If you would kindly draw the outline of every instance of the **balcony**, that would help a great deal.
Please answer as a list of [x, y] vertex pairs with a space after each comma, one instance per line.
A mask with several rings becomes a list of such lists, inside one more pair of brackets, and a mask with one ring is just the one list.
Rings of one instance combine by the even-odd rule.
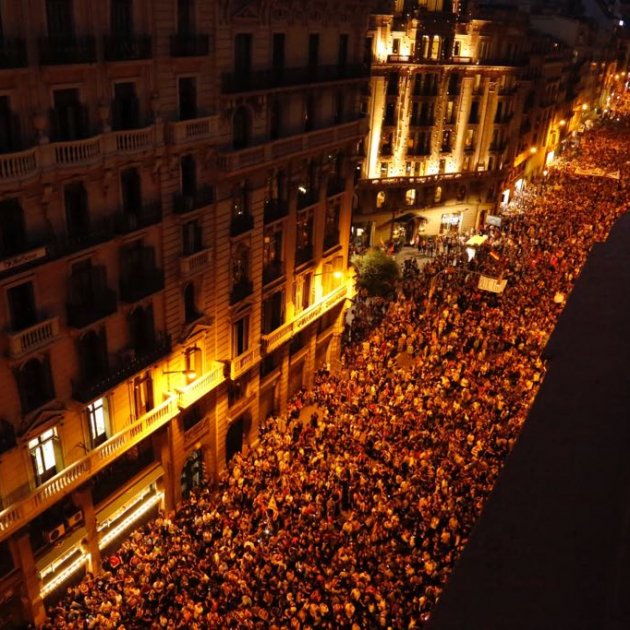
[[107, 36], [103, 38], [104, 55], [106, 61], [124, 61], [150, 59], [152, 56], [151, 37], [147, 35], [126, 35], [122, 36]]
[[13, 332], [7, 332], [9, 347], [9, 356], [13, 358], [19, 358], [30, 352], [34, 351], [45, 346], [56, 339], [59, 334], [59, 317], [43, 318], [39, 323], [19, 331]]
[[304, 264], [312, 260], [313, 256], [313, 245], [309, 244], [304, 247], [296, 249], [295, 258], [295, 264], [298, 265]]
[[232, 216], [230, 224], [230, 236], [235, 237], [253, 229], [254, 225], [254, 217], [248, 213], [244, 213], [238, 214]]
[[50, 150], [53, 152], [52, 159], [54, 164], [61, 167], [76, 166], [90, 166], [102, 159], [103, 153], [102, 138], [100, 135], [78, 140], [54, 142], [47, 146], [41, 147], [44, 151]]
[[26, 51], [25, 40], [21, 38], [17, 38], [15, 39], [3, 39], [0, 43], [0, 69], [5, 69], [22, 68], [27, 66], [27, 55]]
[[14, 153], [0, 154], [0, 183], [11, 183], [26, 180], [37, 175], [39, 171], [38, 150], [34, 147], [23, 151]]
[[219, 170], [232, 174], [258, 168], [263, 164], [298, 156], [313, 149], [323, 149], [328, 145], [334, 145], [342, 141], [355, 139], [359, 140], [367, 134], [367, 119], [363, 116], [354, 115], [345, 121], [322, 129], [294, 135], [242, 149], [234, 149], [230, 147], [225, 147], [219, 150], [217, 165]]
[[60, 65], [73, 64], [92, 63], [96, 62], [96, 53], [95, 40], [93, 36], [79, 37], [70, 36], [64, 37], [52, 36], [52, 37], [39, 37], [39, 57], [40, 65]]
[[157, 201], [156, 202], [143, 206], [132, 212], [121, 212], [115, 216], [115, 229], [117, 234], [127, 234], [137, 230], [145, 228], [158, 223], [162, 220], [162, 211], [161, 206]]
[[168, 139], [170, 144], [181, 145], [193, 142], [197, 142], [210, 140], [217, 132], [217, 125], [218, 115], [214, 115], [173, 122], [168, 123]]
[[257, 348], [252, 348], [231, 360], [230, 365], [230, 377], [233, 381], [237, 379], [255, 365], [260, 359], [259, 353]]
[[210, 44], [210, 39], [208, 34], [178, 33], [170, 36], [170, 53], [172, 57], [183, 57], [206, 56], [209, 54]]
[[266, 285], [276, 280], [284, 275], [284, 265], [282, 261], [275, 261], [268, 264], [263, 267], [263, 285]]
[[208, 205], [214, 202], [214, 192], [212, 187], [207, 186], [201, 188], [191, 195], [184, 195], [180, 193], [174, 193], [173, 198], [173, 212], [176, 214], [181, 215]]
[[215, 361], [212, 367], [204, 374], [189, 384], [181, 388], [177, 388], [178, 407], [181, 409], [186, 409], [208, 393], [220, 385], [225, 379], [224, 373], [225, 369], [223, 363]]
[[172, 420], [179, 412], [175, 396], [169, 396], [165, 401], [141, 417], [130, 423], [121, 431], [77, 461], [73, 462], [66, 468], [23, 498], [16, 500], [0, 512], [0, 531], [3, 537], [8, 536], [83, 483], [110, 464], [122, 454], [133, 447], [152, 433]]
[[183, 277], [186, 277], [203, 271], [209, 267], [211, 260], [211, 250], [207, 248], [199, 251], [188, 256], [185, 256], [180, 259], [180, 272]]
[[80, 329], [85, 327], [116, 312], [117, 308], [117, 297], [115, 291], [106, 288], [102, 293], [96, 296], [88, 303], [81, 302], [77, 303], [68, 302], [67, 307], [67, 315], [68, 325], [74, 328]]
[[116, 355], [111, 361], [113, 365], [106, 374], [97, 380], [89, 382], [73, 381], [73, 399], [81, 403], [88, 403], [127, 379], [171, 353], [171, 343], [168, 335], [159, 334], [152, 348], [141, 354], [136, 353], [133, 349], [124, 350]]
[[288, 216], [288, 204], [285, 200], [279, 199], [266, 199], [264, 203], [264, 222], [265, 224], [273, 222]]
[[48, 254], [50, 258], [58, 258], [81, 251], [92, 246], [109, 241], [113, 238], [114, 232], [111, 221], [107, 220], [90, 222], [89, 228], [80, 234], [68, 234], [56, 236], [47, 243]]
[[288, 341], [301, 330], [333, 308], [345, 299], [347, 295], [347, 289], [345, 284], [333, 290], [318, 302], [298, 314], [294, 320], [285, 324], [268, 334], [261, 337], [261, 347], [264, 353], [268, 355], [275, 350]]
[[163, 270], [156, 268], [151, 269], [134, 269], [124, 275], [121, 276], [119, 288], [120, 290], [120, 298], [123, 302], [130, 303], [136, 302], [152, 294], [164, 289], [164, 274]]
[[233, 285], [230, 295], [230, 304], [234, 304], [244, 299], [249, 296], [253, 293], [253, 282], [248, 279], [243, 279]]
[[155, 129], [154, 124], [144, 128], [138, 129], [115, 131], [112, 133], [115, 143], [115, 151], [118, 153], [128, 154], [152, 149], [155, 145]]
[[361, 63], [352, 65], [338, 65], [265, 70], [255, 71], [245, 74], [237, 72], [231, 73], [224, 73], [222, 79], [222, 92], [226, 94], [288, 88], [303, 85], [310, 85], [321, 83], [367, 79], [369, 75], [369, 68]]

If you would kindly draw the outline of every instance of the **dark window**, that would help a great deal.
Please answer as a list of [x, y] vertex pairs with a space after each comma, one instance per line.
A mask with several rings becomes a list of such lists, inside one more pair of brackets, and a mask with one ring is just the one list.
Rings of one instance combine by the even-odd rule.
[[19, 121], [18, 116], [14, 114], [11, 110], [9, 97], [5, 96], [0, 96], [0, 153], [10, 152], [19, 150], [20, 146], [19, 137]]
[[137, 214], [141, 211], [142, 203], [141, 182], [139, 174], [136, 168], [130, 168], [121, 172], [121, 188], [122, 206], [124, 214]]
[[308, 66], [312, 69], [317, 67], [319, 63], [319, 34], [310, 34], [308, 42]]
[[315, 125], [315, 99], [312, 94], [308, 94], [305, 98], [304, 105], [304, 131], [308, 132], [313, 130]]
[[54, 398], [54, 391], [52, 377], [48, 357], [41, 359], [31, 359], [17, 370], [17, 379], [22, 408], [22, 413], [27, 413], [40, 407]]
[[195, 197], [197, 189], [197, 175], [196, 164], [194, 156], [190, 154], [188, 154], [181, 157], [180, 163], [181, 185], [181, 192], [183, 196]]
[[22, 284], [12, 287], [7, 290], [7, 299], [9, 308], [11, 331], [19, 331], [25, 329], [37, 323], [37, 315], [35, 303], [33, 284], [30, 281]]
[[64, 200], [66, 216], [67, 233], [70, 238], [87, 237], [89, 234], [90, 225], [87, 192], [82, 182], [78, 182], [64, 187]]
[[269, 133], [271, 139], [276, 139], [280, 137], [281, 133], [282, 116], [282, 112], [281, 105], [278, 99], [273, 99], [270, 105], [270, 128]]
[[238, 320], [233, 324], [232, 341], [232, 356], [235, 357], [244, 353], [249, 347], [249, 316], [245, 316]]
[[198, 220], [194, 220], [186, 223], [182, 226], [182, 250], [184, 256], [189, 256], [199, 251], [203, 248], [202, 241], [202, 230]]
[[130, 329], [130, 333], [134, 349], [137, 355], [142, 356], [148, 353], [154, 348], [156, 339], [154, 324], [153, 306], [150, 304], [145, 307], [139, 307], [134, 310], [129, 317]]
[[347, 64], [348, 54], [348, 46], [349, 38], [348, 34], [341, 34], [339, 37], [338, 62], [339, 67], [343, 67]]
[[268, 334], [280, 326], [284, 323], [284, 291], [278, 291], [268, 298], [263, 302], [262, 323], [262, 334]]
[[27, 244], [23, 212], [18, 199], [7, 199], [0, 202], [0, 256], [7, 256], [24, 250]]
[[185, 320], [186, 324], [192, 322], [199, 318], [200, 314], [196, 304], [195, 287], [191, 281], [184, 289], [184, 300]]
[[272, 65], [274, 73], [278, 78], [282, 76], [285, 64], [285, 33], [275, 33], [273, 36], [273, 48]]
[[181, 34], [190, 34], [194, 32], [194, 13], [192, 0], [177, 0], [177, 32]]
[[55, 90], [53, 96], [54, 107], [51, 113], [51, 124], [53, 139], [57, 141], [68, 141], [80, 139], [86, 136], [88, 130], [87, 119], [87, 111], [80, 103], [78, 89], [65, 89], [61, 90]]
[[197, 117], [197, 100], [196, 79], [192, 77], [179, 78], [178, 84], [179, 88], [179, 114], [180, 120], [185, 120], [192, 119]]
[[111, 25], [111, 33], [115, 36], [130, 36], [133, 32], [133, 7], [132, 0], [111, 0], [111, 11], [110, 15]]
[[116, 83], [114, 87], [114, 99], [112, 103], [112, 125], [114, 130], [119, 130], [134, 129], [140, 127], [139, 112], [139, 105], [136, 93], [135, 83], [131, 82], [124, 82], [122, 83]]
[[71, 37], [74, 32], [74, 23], [72, 5], [71, 0], [46, 0], [46, 11], [48, 34], [51, 37]]
[[247, 77], [251, 74], [252, 51], [252, 35], [248, 33], [241, 33], [236, 35], [234, 49], [234, 68], [235, 74], [240, 78]]
[[364, 48], [363, 61], [368, 65], [372, 64], [373, 51], [372, 53], [373, 45], [373, 37], [366, 37], [364, 41]]
[[81, 370], [81, 376], [87, 383], [92, 382], [102, 377], [106, 374], [108, 369], [107, 350], [107, 342], [105, 329], [101, 328], [98, 332], [93, 329], [78, 339], [77, 348]]
[[241, 105], [236, 111], [233, 118], [233, 145], [235, 149], [241, 149], [246, 147], [250, 144], [251, 138], [251, 121], [250, 114], [247, 108]]

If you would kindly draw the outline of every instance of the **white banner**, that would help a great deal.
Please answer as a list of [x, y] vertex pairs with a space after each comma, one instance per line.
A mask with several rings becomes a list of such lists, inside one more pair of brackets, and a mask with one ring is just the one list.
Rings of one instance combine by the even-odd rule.
[[499, 279], [486, 276], [480, 275], [478, 286], [479, 289], [482, 290], [495, 293], [502, 293], [507, 285], [507, 279]]

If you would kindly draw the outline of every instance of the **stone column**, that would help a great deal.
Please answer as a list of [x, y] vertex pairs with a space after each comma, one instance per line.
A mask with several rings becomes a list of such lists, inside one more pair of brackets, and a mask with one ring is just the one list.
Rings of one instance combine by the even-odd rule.
[[98, 543], [97, 523], [90, 484], [86, 484], [72, 493], [72, 497], [73, 503], [83, 512], [84, 525], [87, 532], [87, 537], [85, 543], [85, 549], [89, 554], [88, 570], [95, 574], [101, 573], [101, 555]]
[[36, 566], [33, 552], [30, 541], [30, 536], [26, 533], [19, 533], [9, 540], [9, 545], [15, 566], [21, 571], [23, 588], [22, 593], [21, 602], [25, 618], [36, 626], [40, 626], [46, 620], [46, 614], [44, 604], [40, 592], [41, 585]]

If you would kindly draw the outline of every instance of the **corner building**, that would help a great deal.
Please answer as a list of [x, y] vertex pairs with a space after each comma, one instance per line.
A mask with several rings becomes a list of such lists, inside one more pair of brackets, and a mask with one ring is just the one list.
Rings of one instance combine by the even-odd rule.
[[44, 602], [88, 570], [95, 572], [123, 535], [159, 509], [172, 509], [198, 482], [215, 477], [234, 454], [256, 443], [259, 423], [301, 387], [309, 386], [316, 368], [337, 363], [345, 302], [352, 295], [347, 263], [357, 145], [368, 131], [360, 106], [367, 91], [368, 69], [364, 63], [365, 3], [247, 2], [184, 0], [27, 0], [1, 4], [0, 86], [0, 358], [0, 628], [44, 619]]

